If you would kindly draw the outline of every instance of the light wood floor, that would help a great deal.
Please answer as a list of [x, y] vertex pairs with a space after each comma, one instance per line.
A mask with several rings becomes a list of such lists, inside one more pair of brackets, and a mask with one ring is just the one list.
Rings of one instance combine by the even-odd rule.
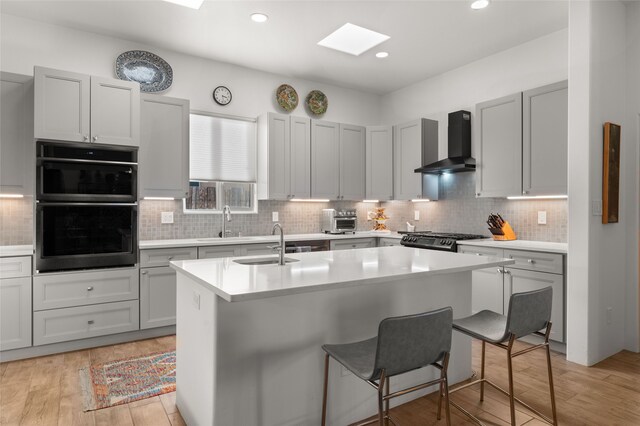
[[[160, 338], [0, 364], [0, 425], [103, 425], [114, 426], [127, 425], [172, 426], [184, 424], [175, 406], [175, 393], [155, 397], [120, 406], [83, 413], [78, 381], [78, 369], [96, 363], [175, 348], [175, 336]], [[562, 354], [554, 354], [552, 360], [560, 425], [640, 425], [640, 354], [623, 351], [589, 369], [566, 361]], [[514, 359], [516, 394], [543, 412], [549, 412], [544, 351], [536, 351]], [[509, 400], [488, 386], [483, 404], [478, 401], [479, 391], [474, 388], [454, 393], [452, 398], [490, 425], [509, 425]], [[435, 420], [436, 396], [433, 394], [392, 409], [391, 416], [404, 426], [423, 425], [445, 425], [444, 419], [439, 422]], [[504, 351], [487, 346], [487, 376], [506, 388], [507, 381]], [[518, 406], [517, 425], [535, 426], [545, 424]], [[452, 425], [471, 424], [458, 411], [452, 408]], [[480, 346], [474, 343], [474, 369], [479, 367]], [[363, 392], [373, 392], [369, 386], [363, 384]]]

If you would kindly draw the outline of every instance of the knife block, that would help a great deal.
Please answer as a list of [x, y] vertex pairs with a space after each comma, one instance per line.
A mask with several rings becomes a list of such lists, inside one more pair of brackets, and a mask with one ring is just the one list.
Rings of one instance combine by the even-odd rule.
[[503, 235], [493, 235], [493, 239], [495, 240], [502, 241], [508, 241], [515, 240], [517, 239], [515, 233], [508, 222], [505, 221], [501, 228]]

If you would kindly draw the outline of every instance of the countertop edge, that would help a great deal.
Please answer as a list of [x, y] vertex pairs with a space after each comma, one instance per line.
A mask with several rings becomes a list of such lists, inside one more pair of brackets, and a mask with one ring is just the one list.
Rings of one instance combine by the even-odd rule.
[[[465, 245], [470, 246], [475, 246], [497, 248], [512, 250], [520, 250], [544, 252], [562, 254], [567, 254], [568, 250], [567, 243], [532, 241], [525, 240], [503, 241], [498, 241], [487, 238], [489, 239], [477, 240], [466, 240], [458, 241], [457, 244], [461, 246]], [[560, 248], [559, 245], [565, 246]]]

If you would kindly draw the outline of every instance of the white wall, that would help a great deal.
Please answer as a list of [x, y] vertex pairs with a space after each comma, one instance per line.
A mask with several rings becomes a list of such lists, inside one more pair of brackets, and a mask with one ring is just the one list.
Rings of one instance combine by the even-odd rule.
[[[629, 231], [637, 235], [637, 215], [628, 216], [628, 212], [637, 210], [637, 163], [629, 162], [626, 156], [637, 158], [633, 127], [628, 121], [627, 110], [627, 21], [625, 4], [617, 1], [608, 2], [595, 1], [591, 2], [572, 2], [570, 6], [570, 30], [569, 153], [569, 254], [567, 299], [568, 303], [568, 360], [591, 365], [625, 348], [628, 343], [626, 332], [629, 328], [628, 318], [637, 308], [637, 303], [626, 301], [631, 286], [637, 287], [636, 280], [628, 275], [628, 264], [631, 253], [627, 252]], [[620, 217], [618, 223], [602, 225], [600, 215], [590, 215], [591, 203], [602, 199], [603, 124], [608, 121], [622, 125], [620, 187]], [[627, 203], [636, 203], [634, 208]]]
[[568, 29], [559, 31], [487, 57], [461, 67], [382, 96], [381, 114], [382, 124], [395, 124], [421, 117], [439, 120], [439, 159], [447, 158], [447, 112], [465, 109], [475, 114], [475, 104], [481, 102], [512, 94], [524, 90], [567, 79], [568, 75]]
[[[319, 89], [327, 95], [329, 103], [328, 111], [321, 119], [360, 125], [378, 124], [380, 97], [377, 95], [320, 83], [273, 74], [187, 55], [134, 42], [43, 23], [8, 15], [1, 15], [0, 42], [0, 70], [29, 75], [33, 75], [33, 66], [37, 65], [106, 77], [115, 77], [114, 65], [116, 57], [122, 52], [138, 49], [151, 51], [164, 59], [173, 67], [174, 79], [172, 87], [162, 94], [169, 96], [190, 99], [192, 109], [251, 117], [255, 117], [265, 112], [284, 112], [275, 102], [275, 91], [280, 84], [287, 83], [293, 86], [301, 99], [298, 106], [291, 114], [297, 116], [309, 116], [304, 107], [304, 98], [310, 90]], [[212, 90], [219, 85], [225, 85], [232, 90], [233, 100], [227, 107], [219, 107], [212, 99]]]

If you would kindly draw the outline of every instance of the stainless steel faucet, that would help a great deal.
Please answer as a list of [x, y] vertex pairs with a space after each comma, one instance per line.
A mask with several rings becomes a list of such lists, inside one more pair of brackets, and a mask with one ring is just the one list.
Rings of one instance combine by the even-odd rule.
[[226, 224], [231, 221], [231, 213], [229, 205], [224, 205], [222, 213], [223, 213], [222, 220], [222, 227], [221, 238], [225, 238], [227, 237], [227, 233]]
[[278, 229], [280, 233], [280, 242], [279, 246], [274, 246], [273, 248], [279, 251], [279, 265], [285, 265], [285, 262], [284, 257], [285, 253], [284, 232], [282, 227], [279, 223], [275, 223], [273, 226], [272, 231], [272, 235], [275, 235], [276, 229]]

